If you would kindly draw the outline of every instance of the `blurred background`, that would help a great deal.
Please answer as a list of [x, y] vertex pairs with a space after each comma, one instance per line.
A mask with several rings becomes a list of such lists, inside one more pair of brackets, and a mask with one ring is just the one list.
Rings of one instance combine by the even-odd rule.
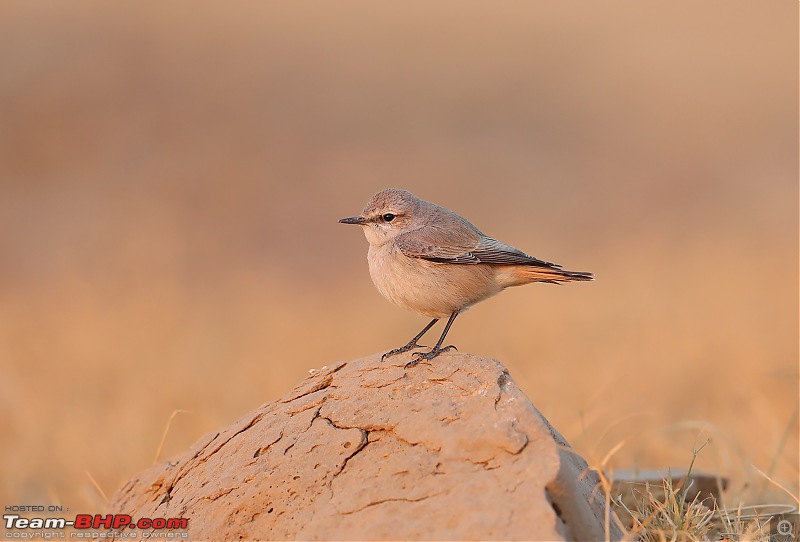
[[458, 319], [449, 337], [463, 351], [499, 359], [540, 410], [590, 462], [599, 463], [611, 451], [608, 468], [686, 468], [694, 449], [711, 439], [698, 460], [700, 468], [732, 477], [731, 500], [787, 500], [751, 467], [756, 466], [798, 494], [798, 8], [796, 2], [553, 2], [510, 3], [220, 3], [3, 2], [0, 13], [0, 505], [59, 504], [90, 514], [129, 478], [152, 464], [170, 415], [178, 408], [158, 461], [180, 452], [201, 436], [286, 393], [313, 368], [388, 350], [405, 343], [428, 321], [385, 302], [369, 280], [363, 234], [335, 221], [358, 213], [374, 192], [399, 186], [469, 217], [482, 231], [540, 258], [597, 274], [596, 283], [513, 288]]

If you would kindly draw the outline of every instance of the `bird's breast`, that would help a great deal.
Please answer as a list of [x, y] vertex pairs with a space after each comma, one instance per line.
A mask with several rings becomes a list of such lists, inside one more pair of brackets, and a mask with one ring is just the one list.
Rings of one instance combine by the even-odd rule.
[[437, 263], [418, 258], [407, 257], [391, 242], [376, 246], [371, 245], [368, 254], [369, 270], [373, 282], [382, 295], [392, 302], [406, 309], [434, 318], [442, 318], [497, 293], [502, 289], [495, 280], [493, 270], [487, 266]]

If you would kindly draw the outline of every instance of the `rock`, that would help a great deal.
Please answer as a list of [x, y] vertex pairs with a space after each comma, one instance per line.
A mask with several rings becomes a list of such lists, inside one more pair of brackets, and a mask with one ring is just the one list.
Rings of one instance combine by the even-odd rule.
[[[505, 368], [496, 361], [455, 352], [405, 370], [409, 356], [396, 356], [382, 363], [377, 355], [316, 370], [285, 398], [262, 406], [222, 431], [205, 436], [181, 457], [150, 469], [127, 483], [111, 500], [111, 511], [139, 517], [188, 517], [191, 540], [334, 539], [439, 539], [603, 540], [605, 507], [602, 493], [594, 493], [596, 478], [516, 386]], [[609, 539], [616, 540], [622, 536], [611, 517]]]

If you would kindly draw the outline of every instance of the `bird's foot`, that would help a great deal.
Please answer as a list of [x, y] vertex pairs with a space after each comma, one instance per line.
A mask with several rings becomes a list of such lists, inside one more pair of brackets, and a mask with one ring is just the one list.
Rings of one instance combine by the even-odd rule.
[[416, 341], [412, 340], [407, 344], [401, 347], [393, 349], [383, 354], [381, 358], [382, 363], [387, 358], [397, 354], [403, 353], [412, 350], [416, 348], [425, 347], [424, 345], [418, 345]]
[[412, 360], [405, 364], [405, 368], [409, 368], [414, 366], [424, 359], [429, 361], [435, 358], [440, 354], [448, 351], [452, 349], [457, 350], [457, 349], [454, 345], [450, 345], [445, 347], [435, 347], [430, 351], [426, 353], [417, 352], [412, 355]]

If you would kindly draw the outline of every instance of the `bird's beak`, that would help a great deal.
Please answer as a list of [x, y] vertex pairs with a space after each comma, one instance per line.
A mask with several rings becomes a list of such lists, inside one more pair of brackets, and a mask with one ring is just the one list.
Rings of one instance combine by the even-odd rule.
[[363, 225], [367, 223], [366, 219], [360, 216], [345, 218], [338, 220], [339, 223], [350, 224]]

